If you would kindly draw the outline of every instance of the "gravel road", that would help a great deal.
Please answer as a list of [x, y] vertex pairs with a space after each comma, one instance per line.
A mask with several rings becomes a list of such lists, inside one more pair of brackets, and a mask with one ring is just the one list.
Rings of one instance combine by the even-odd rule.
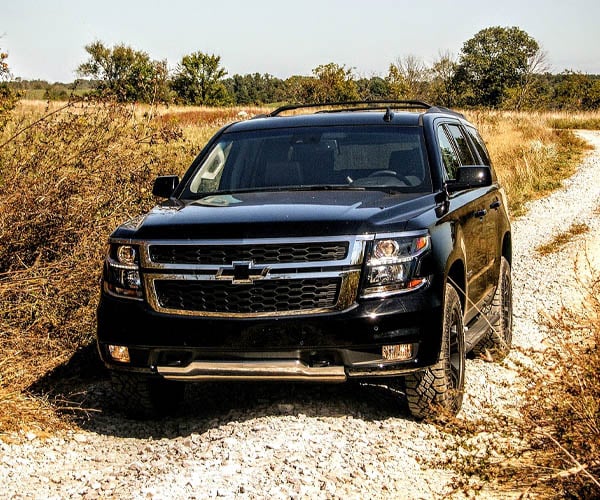
[[[44, 440], [31, 431], [0, 444], [0, 497], [7, 498], [379, 498], [436, 498], [452, 492], [456, 473], [449, 469], [432, 468], [434, 462], [448, 460], [454, 437], [433, 426], [413, 421], [401, 404], [382, 388], [349, 385], [333, 386], [291, 385], [229, 385], [192, 387], [180, 414], [164, 420], [141, 423], [127, 420], [111, 406], [109, 386], [104, 379], [81, 387], [88, 417], [81, 420], [79, 428], [57, 433]], [[531, 203], [527, 215], [513, 222], [515, 322], [514, 343], [517, 347], [502, 365], [487, 363], [482, 360], [467, 360], [467, 394], [459, 418], [469, 420], [484, 416], [488, 405], [507, 413], [519, 409], [519, 388], [524, 382], [516, 369], [519, 363], [528, 363], [527, 349], [543, 350], [544, 330], [536, 323], [540, 313], [556, 311], [563, 303], [577, 300], [576, 288], [569, 288], [575, 260], [585, 260], [586, 252], [592, 261], [600, 253], [598, 208], [600, 204], [600, 132], [580, 132], [595, 147], [575, 176], [564, 183], [564, 188], [546, 198]], [[569, 227], [573, 223], [586, 223], [591, 230], [563, 251], [542, 257], [533, 249]], [[485, 496], [501, 496], [489, 488]]]

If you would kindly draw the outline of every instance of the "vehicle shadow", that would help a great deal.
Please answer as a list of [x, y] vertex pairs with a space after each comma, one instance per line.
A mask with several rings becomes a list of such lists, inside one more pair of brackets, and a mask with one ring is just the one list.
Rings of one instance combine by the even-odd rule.
[[186, 384], [185, 398], [181, 406], [162, 418], [141, 421], [129, 419], [115, 403], [108, 374], [97, 358], [94, 345], [79, 350], [68, 363], [59, 367], [29, 388], [32, 394], [43, 396], [55, 406], [57, 412], [81, 429], [99, 434], [127, 438], [170, 438], [200, 434], [236, 423], [265, 417], [336, 418], [352, 418], [370, 421], [394, 418], [411, 419], [402, 394], [378, 383], [362, 384], [351, 382], [339, 384], [285, 383], [274, 382], [264, 383], [249, 382], [245, 383], [204, 383]]

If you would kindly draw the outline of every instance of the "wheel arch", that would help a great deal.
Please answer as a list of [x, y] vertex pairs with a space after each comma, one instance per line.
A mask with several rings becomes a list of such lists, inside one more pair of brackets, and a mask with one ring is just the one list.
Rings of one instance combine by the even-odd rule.
[[466, 306], [466, 272], [464, 263], [462, 259], [457, 259], [450, 266], [446, 275], [446, 282], [452, 285], [456, 289], [461, 303], [461, 307], [464, 313]]
[[502, 242], [501, 256], [505, 258], [508, 262], [512, 268], [512, 239], [511, 234], [508, 230], [504, 235]]

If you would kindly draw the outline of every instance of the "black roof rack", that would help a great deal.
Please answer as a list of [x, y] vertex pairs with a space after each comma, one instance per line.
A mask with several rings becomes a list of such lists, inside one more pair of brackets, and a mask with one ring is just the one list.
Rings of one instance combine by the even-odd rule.
[[368, 101], [349, 101], [307, 104], [296, 104], [283, 106], [276, 109], [265, 116], [272, 117], [277, 116], [284, 112], [298, 109], [321, 108], [341, 108], [339, 109], [322, 110], [317, 112], [365, 111], [363, 110], [377, 110], [390, 108], [397, 109], [421, 109], [428, 110], [433, 108], [433, 106], [422, 101], [414, 100], [370, 100]]
[[446, 107], [440, 106], [433, 106], [426, 111], [429, 113], [444, 113], [452, 115], [454, 115], [461, 118], [466, 119], [466, 118], [463, 114]]

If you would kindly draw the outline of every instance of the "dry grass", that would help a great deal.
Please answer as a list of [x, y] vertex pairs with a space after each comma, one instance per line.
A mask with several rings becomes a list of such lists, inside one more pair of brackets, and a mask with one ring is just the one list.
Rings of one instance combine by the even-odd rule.
[[175, 125], [180, 127], [187, 142], [196, 145], [204, 145], [214, 134], [217, 130], [225, 125], [234, 121], [249, 119], [255, 116], [268, 113], [271, 109], [269, 108], [251, 107], [240, 107], [218, 108], [204, 107], [174, 106], [166, 107], [164, 106], [157, 109], [157, 119], [162, 123], [168, 125]]
[[[57, 104], [40, 102], [22, 101], [5, 128], [0, 133], [0, 311], [0, 348], [3, 354], [0, 364], [0, 434], [22, 428], [24, 422], [51, 422], [50, 405], [26, 396], [27, 389], [58, 366], [67, 362], [78, 348], [91, 343], [94, 337], [98, 286], [107, 237], [117, 225], [151, 207], [155, 201], [150, 192], [152, 181], [157, 175], [173, 173], [181, 175], [211, 135], [225, 123], [237, 117], [241, 109], [164, 108], [85, 101]], [[249, 114], [264, 110], [253, 109], [245, 112]]]
[[591, 284], [580, 283], [581, 288], [588, 291], [587, 298], [581, 307], [561, 310], [558, 314], [545, 320], [550, 346], [542, 351], [529, 351], [525, 354], [535, 363], [519, 364], [518, 356], [511, 359], [519, 368], [521, 378], [527, 383], [521, 396], [522, 404], [517, 413], [511, 414], [501, 411], [490, 401], [481, 407], [482, 416], [475, 420], [450, 417], [434, 422], [447, 437], [446, 459], [442, 462], [433, 462], [431, 466], [449, 468], [456, 474], [453, 484], [454, 492], [471, 498], [476, 491], [483, 497], [492, 492], [499, 497], [531, 499], [582, 499], [600, 498], [600, 272], [594, 269]]
[[550, 115], [549, 122], [550, 126], [559, 129], [575, 129], [600, 130], [600, 111], [590, 112], [571, 112], [553, 113]]
[[[22, 418], [14, 419], [15, 409], [7, 402], [58, 365], [68, 360], [78, 347], [93, 340], [99, 277], [106, 239], [116, 225], [154, 204], [149, 188], [154, 177], [163, 172], [181, 173], [192, 157], [180, 129], [175, 126], [137, 118], [131, 109], [111, 103], [79, 103], [52, 115], [30, 127], [45, 111], [29, 106], [19, 111], [0, 136], [0, 143], [15, 137], [0, 148], [0, 319], [0, 347], [3, 354], [0, 366], [0, 399], [4, 403], [0, 409], [0, 433], [12, 430]], [[34, 422], [37, 417], [36, 412], [28, 417]], [[31, 407], [22, 404], [24, 413]]]
[[507, 192], [511, 211], [514, 216], [522, 215], [526, 211], [525, 202], [544, 196], [561, 185], [561, 181], [573, 174], [574, 170], [581, 160], [584, 152], [589, 146], [570, 131], [551, 129], [550, 122], [558, 116], [545, 113], [525, 113], [493, 111], [475, 111], [466, 113], [467, 117], [477, 126], [488, 146], [495, 168]]
[[588, 225], [584, 223], [573, 223], [567, 231], [558, 234], [553, 237], [551, 241], [536, 248], [536, 251], [542, 255], [546, 255], [557, 252], [578, 236], [587, 233], [590, 229]]
[[535, 377], [526, 397], [523, 412], [525, 426], [524, 430], [531, 439], [531, 450], [527, 455], [530, 472], [535, 476], [534, 484], [543, 483], [560, 498], [578, 498], [583, 499], [600, 497], [600, 274], [596, 271], [595, 278], [589, 286], [589, 294], [581, 309], [576, 310], [563, 308], [561, 312], [546, 322], [555, 344], [544, 353], [545, 373]]

